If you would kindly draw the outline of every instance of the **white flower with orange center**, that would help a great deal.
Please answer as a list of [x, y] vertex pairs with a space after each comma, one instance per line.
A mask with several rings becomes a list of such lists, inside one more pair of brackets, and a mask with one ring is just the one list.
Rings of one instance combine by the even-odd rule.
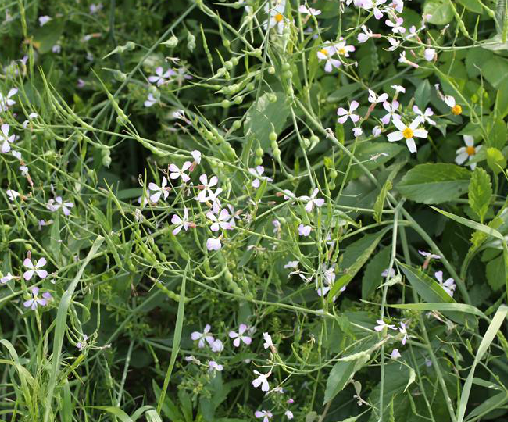
[[343, 38], [340, 38], [338, 43], [334, 45], [335, 51], [341, 56], [349, 57], [349, 53], [355, 51], [355, 47], [351, 45], [347, 45]]
[[411, 153], [415, 153], [417, 150], [415, 142], [413, 137], [422, 138], [427, 138], [427, 131], [422, 128], [418, 128], [421, 121], [417, 117], [409, 126], [405, 124], [399, 119], [395, 118], [396, 119], [391, 120], [398, 130], [389, 134], [388, 139], [389, 142], [395, 142], [400, 140], [404, 138], [406, 140], [406, 144], [408, 148]]
[[[474, 145], [474, 140], [472, 136], [468, 135], [464, 135], [463, 138], [465, 146], [457, 149], [456, 164], [462, 165], [465, 161], [469, 159], [471, 161], [480, 150], [482, 147], [481, 145], [476, 147]], [[475, 169], [477, 164], [473, 162], [468, 164], [473, 171]]]
[[457, 104], [455, 99], [452, 95], [447, 95], [443, 97], [444, 101], [451, 109], [452, 114], [457, 115], [457, 116], [461, 114], [463, 110], [461, 105]]
[[[265, 8], [265, 12], [269, 14], [269, 28], [273, 28], [276, 27], [278, 34], [282, 34], [285, 24], [285, 19], [284, 15], [285, 7], [285, 0], [279, 0], [273, 1], [273, 0], [266, 3]], [[265, 30], [267, 29], [267, 22], [265, 21], [263, 25]]]
[[324, 69], [327, 73], [331, 72], [333, 68], [337, 68], [341, 65], [341, 61], [337, 59], [333, 59], [334, 54], [335, 56], [336, 50], [334, 46], [328, 46], [321, 49], [317, 52], [317, 56], [320, 61], [326, 60]]

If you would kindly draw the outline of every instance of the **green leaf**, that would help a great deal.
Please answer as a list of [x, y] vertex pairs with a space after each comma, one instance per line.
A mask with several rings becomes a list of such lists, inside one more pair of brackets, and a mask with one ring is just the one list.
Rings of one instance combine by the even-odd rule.
[[419, 84], [415, 92], [414, 99], [415, 97], [415, 104], [423, 111], [430, 101], [432, 89], [429, 82], [426, 78], [425, 80], [419, 82]]
[[498, 291], [505, 286], [506, 277], [506, 273], [503, 254], [494, 259], [488, 262], [486, 266], [486, 275], [488, 283], [493, 291]]
[[457, 2], [461, 4], [467, 9], [475, 13], [479, 14], [483, 13], [483, 9], [482, 5], [479, 0], [457, 0]]
[[496, 88], [500, 87], [502, 82], [508, 77], [508, 60], [502, 57], [495, 56], [492, 58], [483, 65], [481, 65], [485, 78]]
[[[252, 105], [247, 112], [244, 125], [246, 137], [252, 136], [257, 139], [263, 149], [267, 151], [270, 147], [269, 135], [273, 130], [278, 136], [284, 127], [290, 112], [289, 106], [283, 93], [280, 92], [276, 93], [267, 93], [262, 95], [257, 102]], [[276, 99], [271, 103], [270, 99]]]
[[452, 20], [454, 15], [453, 10], [447, 0], [427, 0], [423, 7], [423, 15], [432, 15], [427, 21], [432, 24], [443, 25], [448, 24]]
[[365, 357], [360, 359], [351, 361], [338, 361], [333, 367], [327, 380], [327, 384], [324, 396], [324, 404], [330, 402], [346, 385], [351, 379], [355, 372], [356, 372], [366, 363], [367, 359]]
[[489, 208], [490, 201], [492, 194], [492, 188], [489, 174], [483, 169], [479, 167], [476, 167], [471, 177], [471, 182], [470, 182], [468, 195], [469, 203], [474, 212], [480, 217], [480, 221], [483, 223], [485, 215]]
[[33, 41], [39, 52], [39, 53], [43, 54], [49, 52], [53, 46], [57, 43], [63, 32], [64, 28], [64, 19], [53, 19], [42, 27], [36, 29], [33, 34]]
[[453, 164], [437, 163], [429, 163], [427, 164], [421, 164], [408, 171], [398, 184], [397, 189], [403, 196], [416, 202], [428, 204], [435, 204], [457, 199], [468, 190], [470, 172], [466, 169]]
[[428, 303], [455, 303], [454, 299], [444, 291], [437, 281], [431, 278], [419, 269], [413, 268], [400, 262], [399, 265], [409, 282], [423, 300]]
[[369, 299], [374, 293], [376, 289], [382, 283], [382, 272], [388, 268], [390, 260], [391, 251], [391, 247], [389, 246], [384, 248], [371, 259], [367, 265], [365, 270], [362, 282], [362, 299]]
[[504, 119], [508, 114], [508, 78], [507, 80], [502, 81], [497, 92], [495, 107], [495, 111], [498, 119]]
[[376, 234], [368, 234], [347, 247], [342, 257], [341, 268], [345, 268], [344, 273], [334, 284], [328, 294], [328, 301], [333, 301], [333, 297], [354, 277], [367, 261], [385, 234], [391, 228], [389, 227]]
[[506, 160], [503, 155], [501, 151], [496, 148], [487, 148], [487, 162], [489, 167], [496, 175], [506, 168]]
[[487, 319], [484, 313], [474, 306], [460, 303], [411, 303], [407, 304], [397, 304], [389, 305], [387, 306], [399, 309], [415, 310], [424, 311], [446, 311], [459, 312], [471, 314]]
[[467, 421], [477, 420], [477, 418], [482, 416], [496, 409], [498, 409], [505, 404], [508, 399], [508, 393], [504, 392], [497, 394], [484, 401], [477, 407], [472, 411], [469, 414], [466, 420]]

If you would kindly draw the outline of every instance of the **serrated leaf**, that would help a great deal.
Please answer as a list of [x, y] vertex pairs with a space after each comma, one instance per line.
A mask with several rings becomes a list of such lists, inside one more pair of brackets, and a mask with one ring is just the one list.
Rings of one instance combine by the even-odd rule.
[[483, 169], [479, 167], [476, 167], [471, 177], [468, 194], [469, 203], [474, 212], [479, 216], [481, 222], [483, 223], [485, 215], [489, 209], [489, 205], [492, 194], [492, 188], [489, 174]]
[[[247, 112], [246, 115], [244, 128], [246, 137], [253, 136], [260, 144], [261, 148], [268, 150], [270, 146], [269, 136], [272, 131], [279, 135], [284, 127], [290, 112], [289, 106], [283, 93], [279, 92], [277, 93], [267, 93], [262, 95], [257, 102], [252, 105]], [[272, 102], [269, 100], [275, 96], [276, 101]]]
[[399, 192], [407, 198], [417, 202], [428, 204], [435, 204], [457, 199], [468, 190], [470, 176], [470, 172], [466, 169], [453, 164], [437, 163], [430, 163], [426, 164], [421, 164], [408, 171], [396, 187]]
[[448, 24], [452, 20], [454, 15], [453, 10], [447, 0], [427, 0], [423, 7], [423, 15], [432, 15], [428, 20], [428, 22], [433, 24], [442, 25]]
[[386, 197], [387, 194], [392, 187], [392, 184], [390, 180], [387, 180], [381, 189], [381, 190], [377, 198], [373, 208], [374, 212], [373, 216], [375, 221], [379, 223], [381, 222], [383, 209]]

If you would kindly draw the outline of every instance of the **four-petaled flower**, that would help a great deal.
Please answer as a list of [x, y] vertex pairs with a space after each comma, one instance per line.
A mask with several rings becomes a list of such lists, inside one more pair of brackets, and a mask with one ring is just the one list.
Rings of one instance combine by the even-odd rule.
[[50, 211], [54, 212], [61, 208], [64, 214], [64, 215], [69, 216], [71, 212], [70, 210], [74, 205], [73, 203], [69, 202], [64, 202], [61, 196], [58, 196], [54, 199], [49, 199], [48, 202], [47, 207]]
[[263, 345], [264, 349], [266, 349], [270, 347], [274, 347], [274, 345], [271, 337], [269, 333], [265, 332], [263, 334], [264, 341], [265, 341]]
[[188, 230], [190, 223], [188, 220], [188, 210], [185, 206], [184, 209], [183, 214], [183, 218], [174, 213], [171, 220], [172, 224], [176, 224], [178, 226], [173, 229], [172, 234], [176, 236], [181, 230], [182, 228], [186, 231]]
[[320, 61], [326, 60], [324, 70], [328, 73], [330, 73], [334, 67], [337, 68], [341, 65], [341, 61], [333, 58], [333, 57], [336, 52], [335, 47], [331, 46], [326, 46], [321, 49], [317, 52], [317, 56]]
[[437, 124], [436, 123], [433, 119], [429, 118], [434, 115], [434, 113], [430, 107], [426, 108], [425, 112], [422, 112], [419, 108], [417, 105], [413, 106], [413, 110], [417, 115], [420, 119], [422, 123], [426, 122], [432, 125], [433, 125]]
[[217, 250], [221, 249], [222, 246], [220, 237], [218, 238], [208, 238], [206, 244], [207, 249], [210, 250]]
[[36, 261], [35, 266], [30, 258], [26, 258], [23, 262], [23, 264], [28, 270], [24, 272], [23, 277], [27, 281], [31, 279], [35, 273], [39, 278], [44, 279], [48, 276], [48, 272], [42, 269], [46, 264], [46, 260], [43, 256], [40, 260]]
[[427, 131], [422, 128], [418, 128], [421, 119], [417, 118], [409, 125], [404, 124], [400, 119], [393, 119], [393, 124], [397, 127], [398, 131], [393, 132], [388, 135], [388, 142], [395, 142], [405, 138], [407, 147], [411, 153], [416, 153], [416, 145], [413, 137], [423, 138], [427, 138]]
[[195, 341], [198, 340], [198, 348], [202, 349], [203, 348], [205, 347], [207, 341], [209, 343], [214, 342], [214, 338], [213, 337], [209, 332], [211, 328], [210, 324], [206, 324], [204, 329], [202, 333], [195, 331], [191, 333], [191, 339]]
[[211, 230], [215, 232], [221, 229], [228, 230], [232, 228], [230, 221], [231, 217], [229, 213], [226, 209], [222, 209], [217, 216], [214, 212], [210, 211], [205, 214], [207, 218], [212, 221], [212, 225], [210, 227]]
[[155, 192], [150, 195], [150, 201], [154, 204], [156, 204], [159, 200], [162, 194], [164, 200], [166, 200], [169, 194], [169, 187], [167, 187], [167, 180], [165, 176], [164, 176], [162, 180], [162, 184], [161, 187], [152, 182], [149, 183], [148, 187], [149, 191], [153, 192]]
[[1, 151], [3, 153], [8, 153], [11, 149], [10, 143], [13, 143], [16, 137], [14, 134], [10, 136], [9, 137], [9, 132], [10, 128], [9, 124], [3, 124], [2, 123], [1, 128], [2, 133], [0, 135], [0, 140], [4, 142], [2, 142]]
[[260, 184], [260, 180], [273, 181], [273, 179], [272, 178], [264, 177], [263, 175], [264, 171], [264, 167], [262, 166], [256, 166], [258, 167], [248, 169], [249, 173], [252, 175], [256, 178], [252, 183], [252, 187], [256, 189], [259, 188]]
[[211, 372], [215, 370], [220, 371], [224, 370], [223, 369], [223, 366], [212, 360], [208, 362], [209, 370]]
[[172, 163], [169, 167], [170, 173], [170, 178], [172, 179], [176, 179], [181, 178], [183, 182], [188, 182], [190, 179], [189, 175], [185, 174], [184, 172], [188, 170], [189, 170], [192, 165], [192, 163], [188, 161], [187, 161], [182, 165], [181, 170], [179, 167]]
[[317, 194], [319, 193], [319, 189], [317, 188], [316, 187], [310, 197], [306, 195], [301, 196], [300, 199], [306, 201], [307, 203], [305, 207], [306, 212], [311, 212], [314, 208], [314, 206], [319, 207], [323, 206], [324, 204], [324, 199], [316, 198]]
[[38, 295], [39, 291], [39, 287], [34, 286], [32, 287], [31, 288], [32, 298], [24, 302], [23, 305], [24, 306], [31, 309], [32, 310], [36, 310], [38, 306], [46, 306], [48, 302], [52, 297], [50, 293], [48, 292], [44, 292], [40, 298]]
[[157, 75], [151, 76], [147, 79], [152, 83], [156, 83], [157, 86], [160, 86], [168, 82], [167, 80], [173, 75], [176, 73], [171, 69], [169, 69], [165, 72], [164, 73], [163, 67], [157, 67], [155, 71]]
[[263, 418], [262, 422], [269, 422], [269, 421], [273, 416], [273, 415], [270, 411], [266, 410], [263, 410], [259, 411], [259, 410], [255, 412], [255, 416], [258, 418]]
[[373, 328], [377, 331], [383, 331], [385, 327], [395, 330], [397, 330], [396, 329], [395, 325], [385, 323], [383, 320], [377, 320], [378, 325]]
[[244, 335], [248, 329], [247, 325], [245, 324], [240, 324], [238, 331], [239, 332], [231, 331], [229, 333], [229, 337], [233, 339], [234, 339], [233, 343], [235, 347], [239, 347], [242, 341], [245, 345], [250, 345], [252, 341], [252, 338], [246, 335]]
[[270, 372], [266, 374], [261, 374], [259, 371], [255, 370], [253, 372], [259, 377], [252, 381], [252, 385], [257, 389], [260, 385], [263, 392], [268, 392], [270, 388], [267, 379], [271, 374], [271, 372]]
[[17, 103], [15, 101], [11, 99], [17, 92], [19, 90], [16, 88], [11, 88], [6, 96], [4, 97], [2, 93], [0, 93], [0, 112], [4, 112], [6, 111], [12, 106]]
[[204, 203], [210, 200], [213, 202], [216, 200], [218, 195], [222, 192], [222, 188], [217, 188], [214, 193], [212, 189], [218, 182], [218, 178], [215, 176], [211, 177], [209, 181], [206, 174], [202, 174], [199, 179], [201, 183], [200, 189], [201, 189], [196, 198], [200, 202]]
[[306, 14], [314, 16], [317, 16], [322, 13], [320, 12], [322, 11], [311, 8], [308, 8], [308, 7], [304, 5], [300, 5], [298, 9], [298, 12], [302, 14]]
[[359, 115], [355, 114], [354, 111], [358, 108], [359, 104], [356, 100], [353, 100], [350, 105], [349, 110], [347, 110], [341, 107], [338, 108], [337, 113], [339, 117], [338, 120], [339, 123], [343, 124], [350, 118], [353, 123], [357, 123], [360, 118]]
[[87, 344], [88, 337], [85, 333], [83, 336], [83, 339], [76, 344], [76, 347], [81, 351]]
[[312, 227], [308, 225], [306, 225], [300, 224], [298, 227], [298, 232], [300, 236], [309, 236], [312, 229]]
[[400, 119], [400, 115], [397, 112], [399, 105], [398, 101], [394, 100], [393, 99], [392, 103], [385, 102], [383, 103], [383, 107], [388, 113], [384, 116], [381, 118], [381, 122], [385, 125], [389, 124], [391, 120], [398, 119]]
[[443, 273], [442, 271], [438, 271], [434, 273], [434, 277], [436, 278], [443, 289], [449, 296], [453, 297], [453, 295], [456, 289], [456, 285], [453, 278], [449, 278], [444, 281], [443, 280]]

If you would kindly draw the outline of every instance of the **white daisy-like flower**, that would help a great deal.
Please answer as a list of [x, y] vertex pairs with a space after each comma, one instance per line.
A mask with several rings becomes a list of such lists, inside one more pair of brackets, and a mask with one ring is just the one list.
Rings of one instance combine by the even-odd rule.
[[328, 46], [323, 48], [317, 52], [317, 56], [320, 61], [326, 61], [324, 69], [329, 74], [334, 68], [338, 68], [341, 64], [341, 60], [331, 58], [336, 54], [336, 49], [332, 46]]
[[355, 47], [351, 45], [347, 45], [343, 38], [340, 38], [338, 43], [334, 45], [335, 51], [341, 56], [349, 57], [349, 53], [353, 52], [355, 51]]
[[[271, 0], [266, 3], [265, 8], [265, 12], [269, 15], [269, 19], [268, 26], [270, 29], [275, 27], [278, 33], [278, 34], [282, 34], [285, 26], [285, 19], [284, 15], [285, 9], [285, 0], [279, 0], [275, 1]], [[264, 29], [267, 30], [267, 21], [265, 21], [263, 25]]]
[[421, 138], [427, 138], [427, 131], [422, 128], [418, 128], [420, 122], [420, 118], [416, 118], [409, 126], [405, 124], [399, 119], [393, 119], [393, 124], [397, 127], [398, 131], [393, 132], [388, 135], [388, 142], [395, 142], [405, 138], [407, 147], [411, 153], [416, 153], [417, 149], [415, 144], [414, 137]]
[[[463, 135], [463, 139], [465, 144], [466, 145], [456, 150], [457, 157], [456, 155], [456, 163], [460, 165], [464, 164], [467, 159], [472, 160], [477, 153], [481, 150], [482, 146], [480, 145], [476, 147], [474, 145], [474, 138], [469, 135]], [[476, 168], [477, 163], [469, 163], [470, 168], [473, 170]]]

